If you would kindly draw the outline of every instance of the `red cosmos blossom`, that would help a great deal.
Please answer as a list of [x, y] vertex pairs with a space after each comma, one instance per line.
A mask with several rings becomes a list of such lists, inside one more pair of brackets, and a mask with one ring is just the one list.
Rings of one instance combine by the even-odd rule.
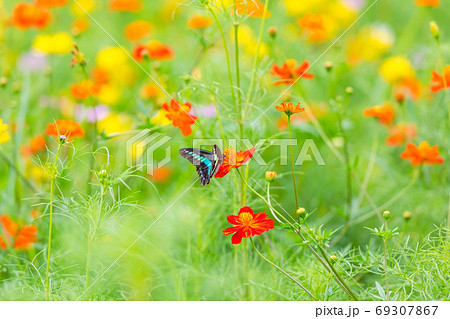
[[293, 59], [289, 59], [281, 66], [274, 64], [270, 73], [273, 76], [278, 77], [281, 79], [275, 82], [275, 87], [284, 84], [291, 85], [299, 78], [309, 79], [313, 79], [314, 75], [307, 72], [310, 67], [310, 63], [308, 61], [304, 61], [301, 65], [297, 67], [297, 61]]
[[274, 220], [267, 218], [268, 215], [264, 213], [260, 213], [254, 214], [252, 209], [248, 206], [244, 206], [239, 211], [238, 215], [229, 215], [227, 218], [228, 222], [237, 226], [230, 227], [223, 231], [224, 236], [225, 235], [235, 234], [232, 237], [232, 244], [236, 245], [242, 242], [242, 238], [254, 237], [253, 236], [262, 234], [264, 232], [274, 228]]
[[50, 12], [45, 8], [39, 6], [35, 4], [30, 4], [22, 2], [17, 4], [13, 10], [12, 17], [12, 24], [21, 29], [36, 28], [40, 29], [45, 28], [49, 24], [50, 20]]
[[239, 168], [251, 158], [256, 150], [253, 146], [252, 148], [248, 150], [236, 152], [235, 148], [229, 148], [225, 149], [224, 154], [224, 161], [219, 168], [217, 173], [215, 174], [215, 178], [221, 178], [228, 174], [233, 168]]
[[192, 106], [188, 101], [182, 104], [175, 99], [171, 99], [170, 104], [166, 103], [162, 104], [162, 109], [167, 112], [166, 117], [171, 121], [174, 126], [180, 129], [183, 136], [187, 136], [191, 134], [192, 130], [191, 125], [193, 125], [198, 117], [189, 114]]
[[364, 110], [363, 115], [367, 117], [374, 117], [378, 119], [382, 124], [389, 125], [394, 121], [395, 117], [395, 111], [392, 105], [388, 102], [387, 102], [380, 106], [375, 106]]
[[436, 164], [443, 164], [444, 160], [440, 155], [437, 144], [431, 148], [428, 142], [424, 141], [417, 146], [409, 142], [406, 146], [406, 150], [401, 154], [401, 158], [407, 160], [411, 160], [411, 165], [415, 166], [423, 164], [429, 165]]
[[294, 106], [293, 103], [289, 102], [284, 102], [279, 106], [274, 107], [278, 110], [278, 111], [283, 112], [289, 117], [293, 114], [298, 113], [305, 111], [305, 108], [300, 108], [300, 103]]
[[417, 132], [416, 128], [414, 124], [409, 124], [401, 123], [396, 125], [389, 128], [389, 130], [391, 134], [386, 140], [386, 144], [389, 146], [398, 147], [404, 144], [406, 141], [414, 139], [417, 136]]
[[99, 86], [90, 81], [83, 80], [81, 83], [77, 83], [72, 85], [70, 89], [71, 94], [74, 98], [82, 100], [98, 94], [100, 89]]
[[5, 214], [0, 217], [0, 235], [0, 249], [7, 249], [9, 246], [17, 250], [25, 250], [29, 249], [31, 244], [35, 243], [37, 240], [37, 234], [38, 228], [34, 225], [28, 225], [21, 228]]
[[69, 120], [58, 120], [53, 123], [47, 124], [47, 128], [44, 133], [49, 136], [53, 136], [58, 137], [64, 134], [68, 138], [84, 137], [85, 133], [81, 126], [76, 122]]
[[131, 12], [136, 12], [141, 10], [143, 5], [141, 0], [111, 0], [109, 3], [110, 8], [114, 10], [114, 11]]
[[450, 88], [450, 65], [447, 65], [444, 69], [444, 74], [443, 76], [435, 71], [433, 69], [432, 73], [432, 77], [431, 81], [433, 82], [430, 87], [430, 88], [433, 93], [437, 93], [441, 90]]
[[67, 0], [35, 0], [35, 4], [39, 6], [50, 8], [62, 7], [66, 5], [67, 4]]
[[174, 53], [171, 47], [167, 45], [165, 45], [160, 42], [156, 40], [152, 40], [146, 45], [140, 44], [134, 47], [133, 54], [134, 58], [138, 61], [142, 61], [146, 55], [150, 60], [168, 60], [173, 59]]

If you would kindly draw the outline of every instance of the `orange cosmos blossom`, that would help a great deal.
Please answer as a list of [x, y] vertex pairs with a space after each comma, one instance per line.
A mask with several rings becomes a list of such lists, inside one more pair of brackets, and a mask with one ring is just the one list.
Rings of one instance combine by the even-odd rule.
[[440, 0], [416, 0], [416, 4], [419, 6], [423, 6], [436, 7], [436, 8], [440, 6]]
[[424, 141], [417, 146], [409, 142], [406, 146], [406, 150], [401, 154], [401, 158], [407, 160], [411, 160], [411, 165], [415, 166], [423, 164], [429, 165], [436, 164], [444, 164], [444, 159], [440, 155], [437, 144], [431, 148], [428, 142]]
[[35, 0], [35, 4], [39, 6], [50, 8], [62, 7], [66, 5], [67, 4], [67, 0]]
[[405, 99], [407, 95], [409, 95], [411, 99], [416, 100], [420, 98], [422, 89], [421, 86], [420, 82], [414, 77], [410, 78], [405, 78], [398, 83], [395, 88], [395, 92], [396, 100], [400, 101]]
[[22, 148], [22, 153], [21, 151], [22, 156], [31, 156], [36, 155], [40, 152], [46, 150], [46, 141], [43, 135], [38, 135], [34, 137], [31, 140], [29, 145], [24, 145]]
[[22, 29], [35, 28], [41, 29], [46, 27], [50, 21], [50, 13], [47, 9], [34, 4], [30, 4], [23, 2], [18, 4], [17, 4], [13, 10], [12, 17], [12, 24], [17, 27]]
[[146, 45], [138, 45], [134, 48], [133, 53], [134, 58], [139, 61], [143, 60], [145, 56], [152, 60], [168, 60], [173, 59], [174, 53], [171, 47], [167, 45], [165, 45], [160, 42], [156, 40], [152, 40]]
[[188, 102], [182, 104], [175, 99], [171, 99], [170, 104], [166, 103], [162, 104], [162, 109], [167, 112], [165, 115], [172, 123], [174, 127], [178, 127], [180, 129], [183, 136], [187, 136], [191, 134], [193, 129], [190, 127], [194, 124], [197, 117], [189, 114], [191, 110], [192, 105]]
[[264, 213], [260, 213], [254, 214], [252, 209], [248, 206], [244, 206], [239, 211], [238, 215], [230, 215], [226, 218], [228, 222], [236, 226], [230, 227], [223, 231], [223, 235], [229, 235], [234, 233], [231, 240], [234, 245], [241, 243], [242, 238], [247, 238], [259, 235], [274, 228], [274, 220], [268, 218], [267, 219], [268, 215]]
[[437, 93], [441, 90], [450, 88], [450, 65], [447, 65], [444, 69], [444, 74], [442, 75], [437, 72], [433, 70], [432, 73], [432, 80], [431, 78], [432, 83], [430, 87], [430, 88], [433, 93]]
[[139, 40], [148, 36], [151, 32], [152, 28], [150, 23], [146, 21], [142, 20], [138, 20], [131, 23], [127, 25], [124, 32], [126, 37], [129, 41], [134, 41]]
[[364, 110], [363, 115], [367, 117], [374, 117], [378, 119], [382, 124], [389, 125], [394, 121], [395, 117], [395, 111], [393, 107], [390, 103], [386, 102], [384, 105], [380, 106], [375, 106]]
[[294, 106], [292, 102], [284, 102], [280, 105], [275, 107], [277, 110], [283, 113], [284, 112], [289, 118], [292, 114], [299, 113], [305, 111], [305, 108], [300, 108], [300, 103]]
[[[260, 1], [256, 0], [236, 0], [235, 3], [235, 9], [237, 14], [241, 16], [244, 15], [251, 17], [260, 18], [262, 18], [264, 14], [264, 10], [265, 6]], [[271, 15], [271, 13], [268, 9], [265, 18], [269, 18]]]
[[132, 12], [136, 12], [141, 10], [143, 5], [141, 0], [111, 0], [109, 3], [110, 8], [114, 10], [115, 11]]
[[225, 149], [224, 154], [224, 161], [220, 167], [214, 177], [217, 178], [221, 178], [225, 176], [234, 168], [239, 168], [251, 158], [256, 150], [253, 146], [251, 149], [242, 151], [236, 152], [235, 148], [229, 148]]
[[188, 22], [188, 27], [192, 29], [200, 29], [205, 28], [211, 25], [212, 23], [212, 19], [209, 17], [205, 17], [201, 15], [194, 15]]
[[11, 247], [17, 250], [25, 250], [29, 249], [31, 244], [35, 243], [37, 240], [37, 234], [38, 228], [34, 225], [28, 225], [21, 228], [7, 215], [2, 215], [0, 218], [0, 223], [2, 227], [0, 227], [0, 248], [5, 250]]
[[417, 134], [416, 126], [413, 124], [409, 124], [401, 123], [391, 127], [389, 130], [391, 135], [386, 139], [386, 144], [389, 146], [398, 147], [402, 145], [407, 141], [416, 138]]
[[82, 82], [78, 84], [78, 83], [72, 85], [70, 89], [71, 93], [71, 94], [74, 98], [82, 100], [98, 94], [99, 90], [99, 86], [90, 81], [83, 80]]
[[301, 65], [297, 67], [297, 61], [293, 59], [289, 59], [281, 66], [274, 64], [270, 73], [273, 76], [278, 77], [281, 79], [275, 82], [275, 86], [284, 84], [291, 85], [299, 78], [309, 79], [313, 79], [314, 75], [307, 72], [310, 67], [310, 63], [308, 61], [304, 61]]
[[61, 135], [65, 135], [68, 138], [84, 137], [85, 133], [81, 126], [76, 122], [69, 120], [58, 120], [53, 123], [47, 125], [45, 132], [46, 135], [50, 136], [54, 136], [59, 138]]

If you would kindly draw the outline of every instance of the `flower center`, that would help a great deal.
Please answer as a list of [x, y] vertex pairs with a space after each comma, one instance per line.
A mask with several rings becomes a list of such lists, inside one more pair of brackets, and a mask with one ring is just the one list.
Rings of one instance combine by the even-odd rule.
[[252, 214], [247, 212], [242, 212], [244, 213], [239, 214], [239, 219], [242, 224], [247, 225], [253, 220], [253, 218]]

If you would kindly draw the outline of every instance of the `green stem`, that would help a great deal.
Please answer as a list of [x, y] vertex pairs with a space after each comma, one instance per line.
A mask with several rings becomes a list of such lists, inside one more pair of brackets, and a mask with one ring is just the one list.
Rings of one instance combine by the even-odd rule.
[[[291, 143], [289, 143], [290, 152], [291, 158], [291, 162], [292, 174], [293, 182], [295, 197], [296, 205], [296, 209], [300, 208], [299, 207], [297, 190], [296, 186], [295, 175], [294, 162], [293, 151]], [[289, 140], [292, 140], [291, 131], [291, 124], [290, 115], [288, 115], [288, 124]]]
[[51, 252], [51, 240], [52, 234], [53, 212], [53, 203], [54, 189], [54, 185], [57, 175], [57, 162], [60, 151], [63, 144], [60, 140], [57, 151], [53, 165], [51, 168], [51, 176], [50, 191], [49, 214], [49, 226], [48, 243], [47, 254], [46, 277], [46, 300], [49, 300], [50, 287], [49, 280], [49, 272]]
[[[388, 251], [387, 244], [387, 238], [385, 238], [383, 239], [384, 243], [384, 265], [385, 279], [386, 291], [387, 301], [389, 301], [390, 297], [388, 280], [387, 259], [387, 249]], [[385, 220], [385, 231], [388, 232], [387, 220]]]
[[251, 242], [253, 247], [259, 256], [273, 267], [280, 271], [282, 273], [290, 279], [300, 287], [315, 301], [317, 301], [317, 300], [311, 292], [298, 281], [290, 275], [280, 267], [275, 264], [260, 253], [260, 252], [256, 247], [252, 238], [250, 236], [250, 240]]
[[7, 164], [16, 172], [17, 176], [19, 176], [25, 184], [28, 187], [35, 193], [39, 193], [39, 190], [23, 175], [15, 164], [8, 158], [4, 152], [0, 150], [0, 155]]

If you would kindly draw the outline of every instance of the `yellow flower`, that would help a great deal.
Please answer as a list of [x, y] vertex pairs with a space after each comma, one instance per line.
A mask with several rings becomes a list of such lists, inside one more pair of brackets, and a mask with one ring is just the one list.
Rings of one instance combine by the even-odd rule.
[[73, 45], [73, 41], [70, 35], [64, 32], [53, 34], [41, 34], [37, 36], [34, 40], [33, 44], [33, 48], [41, 52], [49, 54], [66, 54], [72, 51]]
[[96, 5], [95, 0], [77, 0], [77, 1], [79, 5], [77, 5], [74, 1], [71, 7], [71, 10], [74, 15], [78, 16], [82, 16], [86, 14], [85, 11], [89, 13], [90, 12], [92, 12], [95, 8]]
[[[244, 25], [240, 25], [238, 32], [239, 43], [241, 44], [245, 52], [250, 55], [254, 55], [256, 53], [257, 43], [257, 39], [253, 31], [250, 26]], [[265, 43], [261, 43], [259, 54], [259, 57], [262, 57], [268, 54], [269, 49]], [[233, 30], [232, 37], [234, 37], [234, 32]]]
[[104, 132], [107, 136], [108, 135], [115, 133], [125, 132], [126, 131], [131, 130], [132, 126], [132, 119], [128, 116], [124, 114], [112, 113], [102, 120], [98, 122], [98, 128], [100, 132]]
[[330, 0], [321, 0], [309, 1], [289, 0], [284, 0], [285, 5], [287, 9], [287, 13], [292, 16], [296, 16], [303, 15], [303, 14], [324, 8], [326, 5], [330, 3]]
[[130, 65], [131, 58], [124, 52], [122, 48], [118, 47], [109, 47], [100, 51], [97, 56], [96, 63], [98, 67], [107, 71], [109, 76], [110, 80], [116, 84], [121, 85], [125, 85], [127, 86], [133, 83], [135, 79], [135, 73], [133, 69]]
[[171, 124], [171, 121], [165, 115], [169, 113], [166, 111], [161, 109], [156, 116], [152, 117], [150, 121], [150, 123], [157, 125], [163, 126]]
[[3, 120], [1, 118], [0, 120], [0, 145], [7, 142], [10, 138], [8, 130], [8, 126], [7, 124], [3, 124]]
[[388, 83], [393, 84], [397, 83], [405, 79], [415, 78], [415, 73], [413, 68], [409, 60], [402, 56], [394, 56], [384, 60], [381, 66], [379, 71], [382, 76]]
[[100, 102], [107, 105], [113, 105], [117, 104], [120, 100], [122, 96], [122, 91], [120, 87], [121, 86], [111, 85], [107, 85], [109, 84], [105, 85], [102, 85], [98, 94], [97, 97]]

